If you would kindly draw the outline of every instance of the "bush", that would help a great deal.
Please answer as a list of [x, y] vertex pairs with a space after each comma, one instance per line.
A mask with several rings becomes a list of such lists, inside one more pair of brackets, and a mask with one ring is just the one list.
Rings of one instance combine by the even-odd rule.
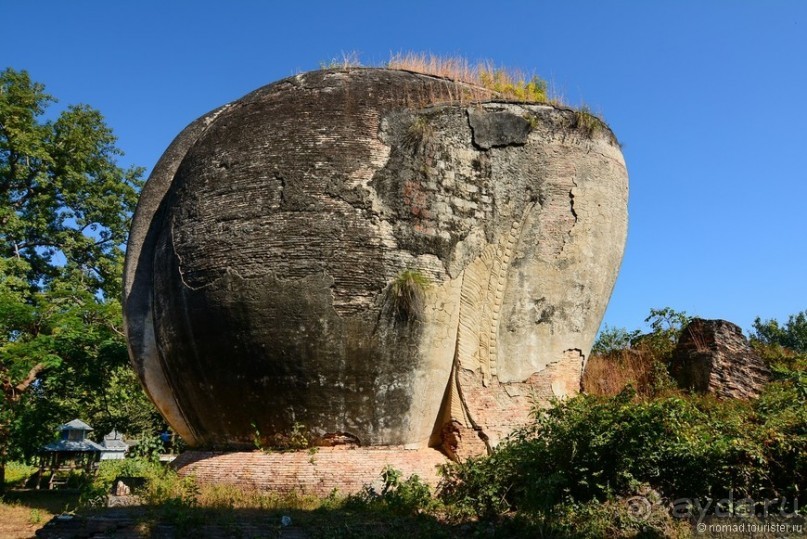
[[404, 480], [400, 471], [388, 466], [382, 472], [383, 487], [379, 493], [372, 486], [368, 486], [360, 493], [349, 497], [346, 501], [347, 507], [386, 511], [399, 515], [415, 515], [433, 508], [435, 504], [430, 487], [421, 480], [419, 476], [415, 474]]
[[444, 500], [486, 517], [514, 510], [530, 515], [550, 515], [561, 504], [603, 503], [616, 496], [630, 496], [646, 484], [670, 499], [722, 498], [730, 495], [737, 499], [748, 496], [758, 500], [785, 496], [791, 501], [807, 488], [807, 381], [803, 363], [800, 370], [780, 372], [779, 380], [767, 386], [758, 402], [720, 400], [707, 396], [668, 396], [641, 400], [631, 388], [609, 398], [585, 395], [553, 404], [549, 409], [535, 411], [534, 425], [520, 431], [499, 446], [490, 457], [473, 459], [449, 467], [441, 490]]

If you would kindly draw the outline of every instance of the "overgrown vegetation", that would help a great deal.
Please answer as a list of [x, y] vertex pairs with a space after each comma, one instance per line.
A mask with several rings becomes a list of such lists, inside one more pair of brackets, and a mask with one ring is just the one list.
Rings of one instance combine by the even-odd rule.
[[[446, 467], [440, 487], [435, 493], [416, 476], [405, 478], [391, 467], [384, 470], [379, 490], [369, 486], [356, 495], [344, 497], [335, 492], [325, 499], [297, 495], [251, 491], [227, 485], [202, 485], [146, 460], [106, 462], [83, 498], [87, 504], [100, 499], [118, 476], [134, 475], [148, 478], [138, 493], [151, 507], [143, 516], [148, 527], [158, 522], [171, 524], [182, 533], [193, 535], [207, 525], [231, 526], [234, 533], [242, 534], [244, 522], [268, 522], [279, 530], [285, 517], [316, 537], [464, 537], [468, 536], [616, 538], [627, 537], [691, 537], [693, 524], [718, 512], [746, 519], [748, 511], [766, 511], [775, 518], [790, 519], [801, 510], [807, 479], [807, 360], [806, 354], [757, 341], [757, 346], [767, 353], [776, 377], [757, 400], [743, 401], [691, 395], [669, 386], [659, 390], [657, 378], [637, 379], [614, 395], [582, 395], [533, 409], [534, 422], [502, 442], [489, 457], [472, 458]], [[597, 348], [610, 356], [636, 349], [662, 366], [688, 316], [671, 309], [654, 309], [647, 320], [651, 330], [646, 336], [622, 330], [606, 330]], [[790, 339], [800, 329], [792, 323], [783, 331]], [[239, 514], [240, 522], [233, 521], [233, 511], [261, 511]]]
[[584, 393], [595, 395], [615, 395], [630, 385], [642, 396], [648, 397], [662, 395], [674, 389], [675, 384], [668, 372], [673, 351], [682, 330], [691, 319], [686, 313], [669, 308], [651, 309], [645, 323], [649, 325], [651, 332], [643, 334], [638, 330], [629, 331], [623, 328], [613, 328], [606, 326], [601, 332], [592, 349], [592, 354], [587, 363], [582, 383]]
[[[279, 521], [281, 515], [289, 515], [320, 537], [395, 537], [404, 532], [413, 537], [458, 537], [472, 535], [518, 537], [690, 537], [693, 524], [718, 511], [743, 517], [749, 509], [786, 519], [801, 511], [807, 475], [807, 354], [756, 341], [767, 355], [776, 375], [757, 400], [745, 401], [690, 395], [667, 385], [660, 389], [658, 373], [635, 379], [612, 395], [585, 394], [533, 409], [534, 422], [500, 444], [490, 456], [469, 459], [446, 467], [440, 488], [435, 493], [416, 476], [405, 479], [392, 467], [384, 470], [380, 489], [369, 488], [346, 498], [334, 493], [323, 501], [307, 497], [251, 492], [225, 485], [201, 486], [151, 464], [118, 464], [98, 475], [96, 493], [108, 488], [116, 475], [143, 474], [150, 478], [143, 496], [158, 508], [148, 518], [170, 523], [187, 531], [206, 523], [228, 519], [222, 509], [261, 508]], [[611, 329], [605, 330], [596, 348], [611, 359], [632, 350], [663, 366], [689, 316], [671, 309], [653, 309], [646, 321], [652, 330], [647, 334]], [[786, 324], [783, 338], [792, 339], [800, 330], [799, 324]]]

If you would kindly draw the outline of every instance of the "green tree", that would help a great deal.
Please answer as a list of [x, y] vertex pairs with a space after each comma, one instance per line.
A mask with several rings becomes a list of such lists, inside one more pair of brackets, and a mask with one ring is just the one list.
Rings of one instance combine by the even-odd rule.
[[807, 309], [794, 315], [790, 315], [787, 322], [782, 325], [775, 319], [763, 321], [758, 316], [754, 321], [751, 335], [751, 339], [762, 343], [769, 346], [778, 346], [792, 351], [796, 353], [807, 353]]
[[[68, 412], [83, 416], [105, 407], [111, 424], [115, 417], [108, 387], [116, 379], [119, 385], [127, 376], [120, 303], [123, 248], [142, 177], [142, 168], [119, 168], [115, 158], [123, 153], [115, 146], [117, 140], [99, 112], [86, 105], [69, 106], [53, 119], [46, 119], [46, 109], [55, 101], [40, 84], [31, 80], [27, 72], [10, 69], [0, 72], [0, 387], [0, 489], [4, 483], [4, 465], [13, 446], [16, 453], [24, 443], [17, 438], [24, 434], [32, 445], [54, 434], [52, 429]], [[137, 387], [129, 374], [125, 392]], [[132, 400], [146, 402], [141, 390]], [[31, 423], [35, 416], [49, 420]]]
[[641, 335], [640, 330], [629, 331], [625, 328], [619, 327], [613, 327], [606, 324], [600, 331], [592, 348], [592, 353], [601, 355], [605, 355], [631, 348], [632, 341]]

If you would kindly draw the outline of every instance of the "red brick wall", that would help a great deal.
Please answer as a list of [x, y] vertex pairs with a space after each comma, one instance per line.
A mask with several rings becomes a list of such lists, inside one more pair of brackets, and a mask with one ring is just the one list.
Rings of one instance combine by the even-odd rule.
[[439, 478], [436, 467], [449, 461], [441, 452], [430, 448], [411, 450], [397, 447], [387, 448], [365, 448], [325, 447], [313, 452], [306, 450], [283, 452], [218, 452], [186, 451], [177, 458], [173, 464], [181, 475], [194, 475], [200, 483], [223, 483], [250, 488], [281, 491], [294, 491], [325, 496], [336, 488], [342, 495], [360, 491], [364, 485], [372, 484], [379, 488], [381, 471], [388, 465], [402, 472], [404, 479], [415, 473], [426, 483], [436, 487]]

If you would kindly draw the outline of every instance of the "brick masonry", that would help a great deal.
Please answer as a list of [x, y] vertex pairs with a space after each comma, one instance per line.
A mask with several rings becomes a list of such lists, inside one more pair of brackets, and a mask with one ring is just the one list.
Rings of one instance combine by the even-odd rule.
[[185, 451], [172, 463], [181, 476], [195, 476], [199, 483], [223, 483], [247, 488], [283, 492], [297, 491], [301, 493], [326, 496], [335, 489], [341, 494], [357, 493], [367, 484], [379, 489], [381, 485], [381, 473], [386, 466], [390, 466], [402, 472], [404, 479], [414, 474], [434, 488], [439, 482], [438, 467], [448, 462], [447, 458], [436, 449], [405, 449], [400, 447], [378, 448], [334, 447], [322, 447], [314, 451], [306, 450], [279, 452], [252, 451], [248, 452], [221, 452]]

